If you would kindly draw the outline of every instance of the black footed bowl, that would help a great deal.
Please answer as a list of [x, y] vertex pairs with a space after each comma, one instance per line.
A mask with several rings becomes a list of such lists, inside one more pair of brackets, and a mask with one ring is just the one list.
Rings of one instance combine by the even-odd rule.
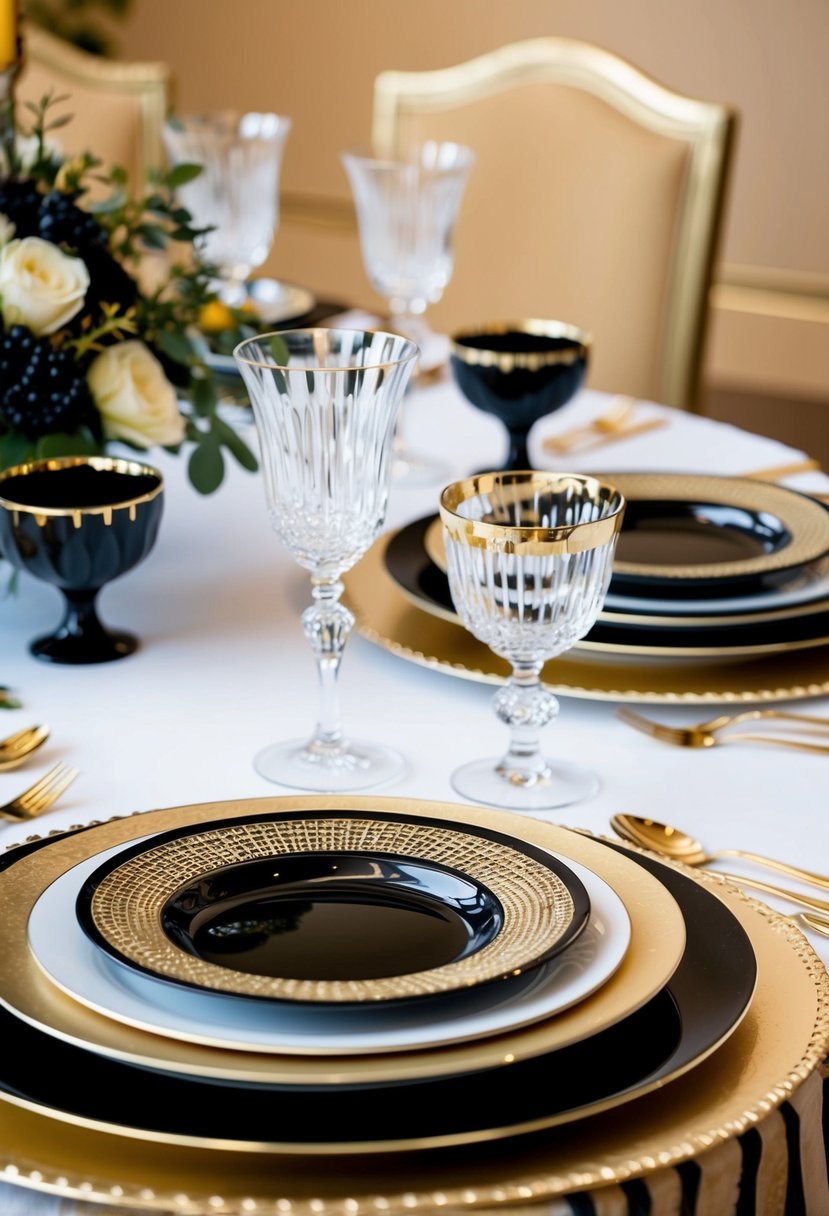
[[129, 460], [95, 456], [73, 456], [32, 461], [0, 472], [0, 554], [15, 567], [59, 588], [65, 599], [65, 614], [56, 632], [31, 642], [30, 651], [38, 658], [57, 663], [80, 664], [110, 661], [132, 654], [139, 644], [133, 635], [105, 628], [97, 614], [95, 602], [99, 589], [143, 561], [155, 542], [163, 508], [163, 477], [157, 469]]
[[591, 337], [579, 328], [557, 321], [532, 319], [516, 322], [497, 322], [457, 332], [451, 336], [450, 363], [456, 383], [471, 405], [497, 417], [506, 428], [509, 436], [509, 454], [500, 471], [531, 469], [526, 440], [534, 423], [568, 403], [582, 384], [588, 365]]

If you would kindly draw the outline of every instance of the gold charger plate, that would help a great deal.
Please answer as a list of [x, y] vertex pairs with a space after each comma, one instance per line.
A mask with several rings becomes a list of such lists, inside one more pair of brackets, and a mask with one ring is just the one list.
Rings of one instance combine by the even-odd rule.
[[829, 975], [795, 924], [720, 880], [674, 863], [673, 868], [713, 890], [740, 921], [750, 938], [758, 963], [758, 983], [750, 1011], [726, 1043], [687, 1075], [626, 1105], [624, 1120], [610, 1111], [549, 1131], [480, 1148], [388, 1156], [321, 1157], [309, 1171], [307, 1158], [288, 1154], [265, 1159], [250, 1155], [145, 1143], [64, 1123], [0, 1102], [0, 1178], [21, 1186], [145, 1212], [170, 1212], [188, 1216], [244, 1216], [252, 1212], [289, 1212], [294, 1216], [376, 1216], [377, 1210], [434, 1212], [456, 1208], [520, 1206], [585, 1189], [623, 1183], [690, 1159], [752, 1127], [785, 1100], [819, 1066], [829, 1046]]
[[[667, 982], [681, 959], [685, 938], [684, 918], [676, 902], [659, 881], [636, 864], [579, 833], [501, 811], [430, 801], [351, 796], [292, 796], [195, 805], [154, 811], [97, 825], [81, 833], [65, 835], [14, 864], [7, 882], [0, 873], [0, 918], [4, 926], [4, 949], [0, 954], [0, 1002], [24, 1020], [63, 1039], [109, 1057], [160, 1070], [218, 1079], [328, 1085], [444, 1076], [494, 1067], [517, 1057], [527, 1059], [573, 1043], [608, 1027], [642, 1006]], [[27, 936], [28, 914], [49, 883], [74, 865], [100, 851], [162, 830], [283, 811], [387, 811], [392, 808], [400, 814], [464, 823], [515, 836], [584, 865], [609, 883], [623, 900], [631, 920], [631, 944], [617, 971], [594, 995], [549, 1020], [493, 1037], [447, 1046], [375, 1056], [283, 1056], [232, 1050], [168, 1039], [111, 1020], [74, 1001], [48, 981], [30, 953]]]
[[[541, 676], [554, 693], [588, 699], [650, 703], [732, 704], [802, 699], [829, 694], [829, 645], [812, 645], [802, 648], [758, 655], [724, 657], [705, 661], [693, 655], [686, 659], [633, 655], [628, 660], [584, 649], [574, 650], [547, 663]], [[455, 621], [422, 610], [404, 593], [386, 569], [384, 554], [392, 534], [386, 533], [378, 539], [362, 560], [344, 576], [345, 598], [357, 618], [357, 628], [364, 637], [404, 659], [460, 678], [495, 684], [504, 683], [511, 667]]]

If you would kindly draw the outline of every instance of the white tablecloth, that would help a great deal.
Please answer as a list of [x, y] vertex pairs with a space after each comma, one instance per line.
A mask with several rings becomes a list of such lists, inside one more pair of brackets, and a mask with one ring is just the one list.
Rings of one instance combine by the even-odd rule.
[[[77, 668], [46, 665], [28, 655], [28, 641], [56, 625], [61, 605], [56, 590], [22, 575], [17, 593], [0, 603], [0, 681], [16, 690], [25, 707], [0, 715], [2, 734], [37, 721], [51, 725], [52, 739], [26, 768], [0, 775], [0, 802], [59, 759], [78, 765], [82, 775], [34, 831], [173, 805], [286, 793], [254, 772], [252, 757], [264, 744], [311, 730], [318, 695], [314, 665], [298, 619], [309, 598], [308, 578], [283, 550], [268, 524], [261, 479], [229, 464], [225, 483], [215, 495], [201, 498], [187, 483], [185, 460], [150, 454], [167, 479], [165, 513], [157, 545], [144, 564], [104, 590], [99, 605], [106, 622], [137, 632], [143, 647], [123, 662]], [[743, 847], [829, 870], [829, 823], [825, 797], [829, 758], [747, 745], [700, 751], [674, 749], [642, 736], [615, 719], [614, 704], [563, 696], [559, 720], [547, 732], [548, 751], [587, 761], [599, 770], [603, 786], [595, 798], [552, 815], [554, 821], [607, 834], [609, 816], [620, 809], [675, 822], [713, 846]], [[387, 793], [458, 802], [448, 778], [458, 762], [504, 750], [505, 736], [490, 707], [491, 687], [408, 664], [355, 633], [348, 643], [340, 681], [343, 721], [350, 734], [393, 744], [407, 755], [409, 770]], [[664, 470], [735, 474], [788, 462], [805, 454], [717, 422], [644, 403], [640, 415], [663, 413], [671, 420], [664, 428], [554, 463], [573, 470]], [[449, 380], [415, 392], [405, 403], [405, 429], [413, 446], [441, 454], [452, 466], [445, 480], [502, 461], [506, 442], [500, 424], [464, 403]], [[411, 486], [400, 480], [392, 485], [387, 524], [394, 527], [435, 509], [441, 483]], [[542, 437], [607, 409], [607, 397], [586, 390], [562, 412], [539, 423], [530, 444], [536, 464], [549, 463], [539, 449]], [[0, 1210], [6, 1215], [72, 1211], [71, 1203], [0, 1185]], [[786, 479], [795, 488], [829, 491], [829, 477], [812, 472]], [[657, 706], [660, 718], [680, 722], [708, 716], [698, 708]], [[33, 828], [7, 824], [0, 828], [0, 848], [28, 836]], [[829, 961], [829, 939], [811, 938], [822, 959]], [[829, 715], [829, 698], [810, 703]]]

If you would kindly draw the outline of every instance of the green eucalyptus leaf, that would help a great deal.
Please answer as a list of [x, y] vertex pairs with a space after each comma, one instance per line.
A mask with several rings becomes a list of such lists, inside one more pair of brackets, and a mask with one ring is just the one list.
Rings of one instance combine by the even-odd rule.
[[213, 415], [218, 399], [215, 382], [211, 376], [192, 377], [190, 397], [194, 411], [201, 417], [207, 417]]
[[6, 469], [25, 462], [34, 457], [34, 445], [24, 436], [17, 432], [10, 432], [0, 437], [0, 468]]
[[157, 344], [166, 355], [175, 362], [188, 366], [192, 365], [195, 359], [195, 354], [189, 338], [183, 332], [165, 329], [160, 331], [157, 336]]
[[153, 224], [141, 224], [138, 229], [138, 233], [145, 246], [151, 249], [162, 250], [166, 249], [167, 241], [166, 234], [160, 226]]
[[290, 351], [286, 342], [277, 334], [272, 334], [269, 340], [269, 346], [271, 355], [275, 363], [281, 366], [287, 366], [290, 360]]
[[53, 433], [41, 437], [37, 442], [35, 449], [36, 458], [43, 459], [59, 456], [80, 455], [88, 455], [100, 452], [100, 446], [89, 437], [78, 433], [69, 434], [61, 433]]
[[182, 163], [173, 167], [166, 176], [167, 185], [172, 191], [190, 182], [199, 176], [203, 170], [203, 165], [192, 163]]
[[213, 493], [221, 484], [224, 474], [224, 462], [219, 442], [213, 432], [202, 433], [200, 441], [193, 451], [189, 459], [188, 470], [191, 483], [198, 492], [205, 495]]
[[220, 417], [215, 416], [212, 420], [212, 430], [222, 444], [231, 452], [242, 467], [251, 472], [257, 472], [259, 465], [256, 457], [238, 433]]

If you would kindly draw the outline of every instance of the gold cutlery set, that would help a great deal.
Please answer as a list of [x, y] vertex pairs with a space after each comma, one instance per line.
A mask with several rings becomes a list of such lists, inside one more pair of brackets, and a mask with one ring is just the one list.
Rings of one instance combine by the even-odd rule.
[[[79, 775], [79, 770], [63, 762], [58, 762], [42, 777], [0, 807], [0, 819], [18, 821], [36, 818], [52, 807], [58, 799]], [[0, 741], [0, 773], [14, 769], [29, 759], [49, 738], [50, 732], [47, 727], [38, 725], [20, 730]]]

